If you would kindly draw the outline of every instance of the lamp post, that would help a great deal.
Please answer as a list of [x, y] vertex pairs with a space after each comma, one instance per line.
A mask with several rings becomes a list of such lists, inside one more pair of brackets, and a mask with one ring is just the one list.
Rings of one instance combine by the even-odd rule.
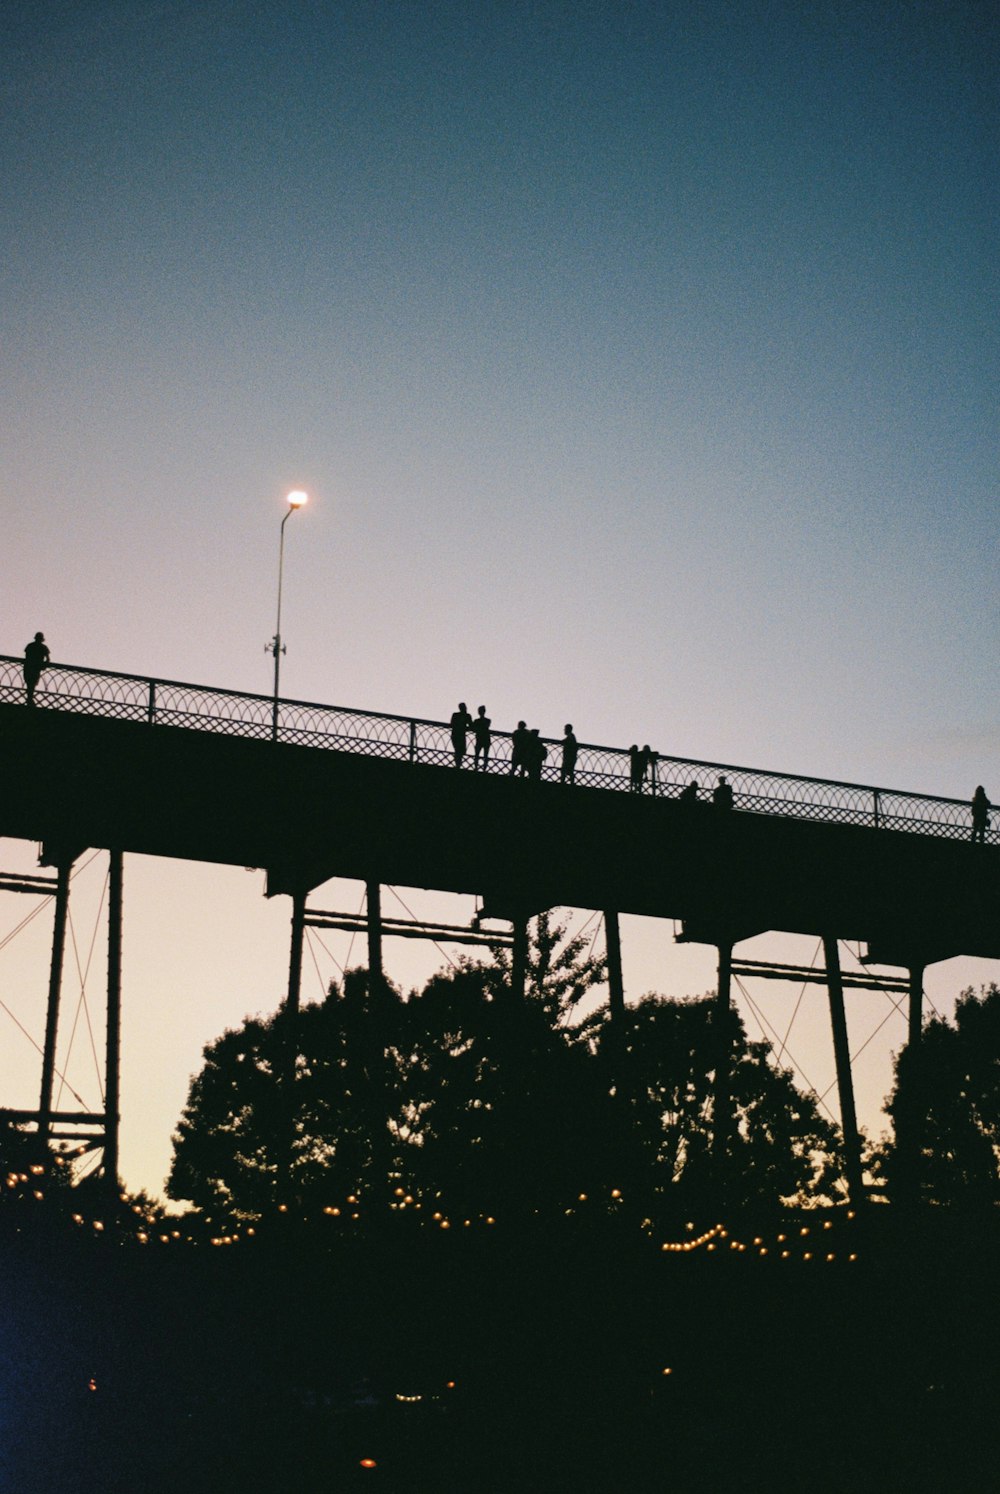
[[286, 650], [281, 641], [281, 613], [283, 569], [284, 534], [285, 526], [292, 513], [305, 505], [309, 497], [304, 491], [294, 490], [287, 495], [288, 510], [281, 523], [280, 530], [276, 631], [271, 644], [265, 646], [265, 651], [270, 651], [274, 659], [274, 677], [272, 719], [272, 737], [276, 741], [278, 733], [280, 658]]

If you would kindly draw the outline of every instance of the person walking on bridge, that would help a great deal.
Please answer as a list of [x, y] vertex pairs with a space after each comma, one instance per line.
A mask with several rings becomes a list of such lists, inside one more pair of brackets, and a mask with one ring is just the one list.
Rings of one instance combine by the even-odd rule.
[[32, 641], [25, 647], [24, 654], [23, 671], [26, 688], [26, 704], [30, 706], [34, 705], [34, 694], [42, 673], [50, 661], [50, 652], [47, 646], [42, 632], [36, 632]]
[[473, 726], [473, 721], [464, 702], [460, 702], [457, 710], [452, 715], [450, 719], [451, 737], [455, 766], [461, 767], [467, 748], [467, 733]]
[[972, 839], [974, 843], [985, 844], [985, 833], [990, 824], [989, 810], [992, 806], [986, 794], [983, 786], [979, 785], [976, 789], [971, 804], [972, 826]]

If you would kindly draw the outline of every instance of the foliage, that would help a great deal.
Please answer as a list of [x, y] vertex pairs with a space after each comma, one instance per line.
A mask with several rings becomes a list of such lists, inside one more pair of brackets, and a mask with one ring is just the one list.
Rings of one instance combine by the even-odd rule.
[[[550, 911], [542, 911], [533, 921], [530, 932], [525, 984], [526, 997], [553, 1023], [565, 1021], [590, 989], [606, 978], [606, 959], [590, 953], [588, 938], [581, 934], [567, 935], [567, 922], [554, 920]], [[496, 995], [510, 988], [512, 971], [512, 952], [508, 946], [490, 945], [491, 960], [489, 964], [465, 961], [463, 966], [480, 971], [489, 994]]]
[[69, 1212], [70, 1202], [74, 1195], [72, 1164], [60, 1149], [48, 1145], [37, 1135], [11, 1123], [0, 1121], [0, 1210], [9, 1217], [16, 1214], [19, 1219], [36, 1214], [38, 1202], [44, 1202], [46, 1215]]
[[467, 962], [453, 974], [436, 976], [409, 1004], [411, 1050], [406, 1082], [416, 1144], [407, 1161], [417, 1187], [443, 1196], [454, 1211], [507, 1213], [554, 1205], [596, 1185], [609, 1132], [609, 1095], [586, 1051], [550, 1020], [556, 1007], [542, 986], [542, 996], [530, 989], [523, 1006], [513, 1006], [506, 991], [498, 996], [494, 971]]
[[[301, 1202], [326, 1202], [352, 1193], [370, 1177], [374, 1154], [386, 1155], [388, 1120], [397, 1119], [392, 1067], [398, 995], [388, 984], [369, 1002], [366, 971], [349, 972], [342, 989], [333, 983], [324, 1002], [306, 1006], [292, 1019], [284, 1009], [268, 1020], [250, 1019], [205, 1048], [203, 1070], [192, 1079], [188, 1100], [174, 1136], [174, 1154], [166, 1194], [218, 1215], [254, 1218], [290, 1196]], [[285, 1078], [294, 1054], [294, 1112], [288, 1104]]]
[[[710, 1206], [722, 1185], [730, 1205], [810, 1201], [839, 1192], [838, 1128], [821, 1116], [814, 1098], [797, 1090], [790, 1072], [772, 1066], [769, 1043], [749, 1041], [738, 1012], [729, 1011], [730, 1087], [735, 1120], [725, 1158], [713, 1155], [713, 1083], [716, 1048], [713, 995], [683, 1001], [649, 994], [628, 1011], [626, 1046], [621, 1065], [632, 1176], [646, 1192], [686, 1213]], [[609, 1011], [605, 1006], [581, 1025], [580, 1036], [597, 1056], [613, 1054]]]
[[[836, 1190], [836, 1131], [786, 1073], [769, 1064], [767, 1043], [750, 1043], [735, 1011], [730, 1017], [734, 1130], [726, 1158], [713, 1155], [711, 1094], [716, 1039], [711, 998], [682, 1002], [649, 995], [628, 1011], [623, 1045], [605, 1006], [574, 1027], [568, 1020], [580, 1001], [604, 977], [604, 962], [558, 920], [542, 913], [532, 926], [523, 1003], [511, 997], [511, 950], [498, 946], [489, 962], [464, 959], [403, 1001], [390, 986], [369, 994], [366, 972], [354, 971], [319, 1004], [305, 1007], [292, 1024], [284, 1012], [268, 1020], [252, 1019], [208, 1046], [176, 1133], [167, 1193], [215, 1216], [257, 1217], [286, 1199], [306, 1208], [341, 1203], [347, 1195], [403, 1187], [453, 1215], [522, 1213], [566, 1208], [582, 1193], [606, 1196], [618, 1185], [647, 1207], [670, 1201], [686, 1211], [715, 1204], [723, 1180], [731, 1202], [801, 1200]], [[289, 1105], [287, 1077], [294, 1045], [294, 1108]]]
[[882, 1155], [890, 1192], [906, 1181], [906, 1129], [917, 1124], [920, 1143], [919, 1194], [926, 1202], [976, 1208], [993, 1207], [1000, 1201], [1000, 988], [993, 984], [976, 990], [967, 987], [957, 999], [953, 1022], [936, 1016], [924, 1025], [916, 1053], [907, 1044], [896, 1058], [894, 1088], [885, 1106], [895, 1130]]

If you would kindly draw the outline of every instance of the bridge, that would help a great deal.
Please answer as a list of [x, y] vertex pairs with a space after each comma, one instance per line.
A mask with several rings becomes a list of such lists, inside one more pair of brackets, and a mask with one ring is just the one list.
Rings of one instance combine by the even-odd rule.
[[[611, 1019], [625, 1022], [617, 918], [624, 912], [680, 921], [683, 939], [713, 944], [719, 951], [719, 1004], [729, 1006], [734, 944], [768, 930], [820, 935], [824, 941], [841, 1110], [854, 1192], [861, 1183], [849, 1062], [837, 940], [864, 944], [870, 963], [906, 969], [911, 1041], [919, 1040], [924, 967], [959, 954], [1000, 959], [1000, 825], [973, 842], [970, 802], [656, 754], [644, 782], [635, 784], [628, 749], [580, 743], [573, 782], [561, 782], [559, 742], [543, 738], [548, 757], [533, 778], [512, 773], [512, 734], [494, 730], [487, 764], [456, 766], [449, 724], [59, 664], [50, 666], [28, 706], [19, 658], [0, 655], [0, 836], [39, 841], [56, 909], [40, 1107], [16, 1117], [54, 1135], [51, 1091], [70, 868], [86, 847], [111, 851], [107, 1105], [101, 1122], [107, 1171], [116, 1174], [121, 857], [128, 852], [264, 868], [268, 895], [288, 895], [293, 903], [288, 1004], [298, 1004], [304, 926], [337, 916], [308, 908], [309, 893], [334, 876], [366, 881], [369, 966], [380, 979], [382, 934], [407, 931], [383, 926], [378, 888], [387, 883], [480, 895], [485, 915], [511, 921], [514, 999], [523, 994], [529, 916], [555, 905], [601, 910], [607, 920]], [[716, 1070], [717, 1133], [724, 1140], [728, 1104], [725, 1055]], [[731, 808], [712, 803], [709, 792], [723, 774], [733, 789]], [[681, 796], [695, 781], [699, 799]]]

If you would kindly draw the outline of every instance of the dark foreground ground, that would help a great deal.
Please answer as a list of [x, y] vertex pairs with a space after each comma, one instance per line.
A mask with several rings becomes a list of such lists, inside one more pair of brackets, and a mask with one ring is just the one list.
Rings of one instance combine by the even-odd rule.
[[748, 1227], [710, 1253], [666, 1254], [634, 1233], [527, 1230], [515, 1239], [493, 1232], [331, 1243], [293, 1234], [216, 1250], [206, 1245], [144, 1250], [67, 1236], [8, 1234], [0, 1242], [0, 1488], [7, 1494], [230, 1494], [459, 1491], [812, 1491], [976, 1491], [997, 1487], [1000, 1399], [996, 1337], [999, 1250], [995, 1231], [951, 1222], [859, 1234], [855, 1226], [805, 1241], [793, 1230], [782, 1260], [773, 1226], [762, 1258]]

